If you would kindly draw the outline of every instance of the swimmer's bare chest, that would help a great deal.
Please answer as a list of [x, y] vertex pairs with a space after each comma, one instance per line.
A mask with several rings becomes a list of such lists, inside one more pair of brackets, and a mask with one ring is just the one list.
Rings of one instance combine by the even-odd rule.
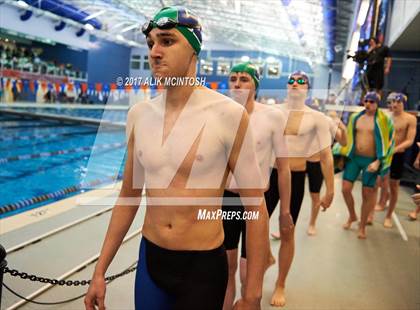
[[213, 115], [196, 116], [192, 113], [180, 116], [176, 120], [169, 118], [163, 117], [162, 113], [144, 113], [148, 115], [136, 123], [135, 130], [135, 154], [145, 171], [146, 189], [173, 190], [219, 188], [222, 175], [226, 169], [227, 157], [227, 151], [220, 130], [221, 125]]
[[407, 118], [402, 115], [397, 117], [393, 117], [394, 126], [395, 132], [395, 146], [397, 146], [401, 143], [407, 138], [408, 128], [408, 122]]
[[[207, 249], [219, 246], [223, 237], [221, 221], [206, 221], [198, 219], [198, 212], [200, 208], [205, 208], [209, 211], [219, 209], [221, 199], [213, 199], [222, 196], [222, 186], [227, 163], [225, 146], [218, 133], [221, 125], [208, 115], [202, 118], [192, 115], [186, 115], [175, 117], [163, 117], [163, 113], [155, 113], [149, 112], [147, 118], [143, 118], [136, 123], [134, 137], [136, 158], [144, 169], [147, 207], [143, 230], [143, 234], [152, 241], [161, 246], [172, 249]], [[211, 197], [210, 202], [200, 203], [205, 199]]]
[[267, 117], [267, 111], [262, 111], [251, 115], [250, 120], [253, 131], [256, 152], [259, 163], [261, 169], [265, 169], [267, 164], [266, 161], [271, 159], [271, 155], [273, 150], [273, 134], [275, 129], [275, 125], [269, 117]]
[[375, 157], [376, 153], [375, 149], [374, 128], [374, 117], [372, 116], [363, 115], [356, 121], [356, 140], [355, 138], [356, 146], [356, 154], [364, 156]]
[[291, 171], [302, 171], [306, 170], [306, 159], [307, 161], [306, 151], [316, 138], [316, 125], [311, 115], [302, 111], [291, 111], [288, 117], [285, 130], [285, 134], [290, 155], [289, 164]]

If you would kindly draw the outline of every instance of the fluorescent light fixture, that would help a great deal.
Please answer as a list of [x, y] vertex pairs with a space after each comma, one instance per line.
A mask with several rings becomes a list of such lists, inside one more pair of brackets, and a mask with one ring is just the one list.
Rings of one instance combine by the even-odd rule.
[[358, 26], [362, 26], [365, 22], [369, 8], [369, 0], [363, 0], [360, 7], [358, 16], [357, 23]]
[[245, 55], [246, 56], [242, 56], [241, 59], [242, 62], [248, 62], [250, 59], [250, 57]]
[[134, 24], [132, 25], [131, 25], [121, 30], [121, 33], [127, 32], [128, 31], [139, 27], [139, 26], [138, 24]]
[[20, 0], [16, 2], [17, 6], [23, 9], [27, 9], [29, 6], [25, 1], [21, 0]]
[[116, 35], [116, 39], [122, 41], [126, 40], [125, 39], [121, 34], [117, 34], [119, 35]]
[[241, 7], [240, 0], [235, 0], [234, 3], [235, 10], [236, 14], [240, 14], [241, 10]]
[[[351, 58], [348, 58], [345, 63], [344, 66], [342, 77], [347, 81], [348, 81], [353, 78], [355, 72], [356, 64]], [[349, 53], [352, 54], [357, 50], [359, 38], [360, 38], [360, 31], [357, 31], [353, 33], [353, 34], [350, 46]]]
[[269, 63], [274, 63], [278, 61], [274, 58], [275, 57], [270, 56], [266, 58], [266, 62]]
[[202, 34], [202, 36], [203, 42], [207, 42], [210, 41], [210, 37], [211, 38], [209, 34], [203, 31]]
[[103, 10], [99, 11], [95, 13], [91, 14], [85, 18], [84, 17], [84, 21], [86, 21], [97, 17], [107, 12], [105, 11], [107, 10]]
[[88, 23], [84, 25], [84, 29], [88, 30], [89, 31], [93, 31], [94, 29], [94, 27], [90, 24]]
[[116, 24], [110, 28], [110, 30], [115, 29], [122, 26], [127, 24], [131, 24], [131, 22], [127, 21], [123, 21], [121, 22]]

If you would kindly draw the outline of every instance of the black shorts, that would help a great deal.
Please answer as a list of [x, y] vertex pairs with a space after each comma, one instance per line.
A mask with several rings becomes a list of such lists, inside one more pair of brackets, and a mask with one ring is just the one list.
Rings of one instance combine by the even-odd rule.
[[279, 201], [280, 195], [279, 197], [278, 182], [278, 174], [277, 169], [273, 168], [270, 177], [269, 189], [264, 193], [266, 204], [267, 210], [270, 218], [275, 209]]
[[232, 250], [238, 248], [240, 238], [242, 233], [241, 252], [241, 257], [246, 257], [246, 222], [242, 218], [242, 212], [244, 211], [244, 207], [240, 199], [240, 195], [226, 190], [224, 192], [222, 208], [223, 211], [231, 211], [240, 212], [240, 219], [232, 218], [234, 219], [223, 219], [224, 237], [224, 245], [227, 250]]
[[228, 278], [228, 265], [226, 252], [223, 246], [210, 250], [180, 250], [170, 250], [162, 248], [143, 237], [141, 243], [135, 283], [135, 310], [164, 310], [205, 309], [209, 310], [222, 309]]
[[[240, 238], [241, 240], [241, 257], [246, 259], [246, 221], [241, 219], [240, 220], [233, 218], [235, 219], [223, 220], [224, 236], [225, 236], [224, 243], [226, 250], [238, 249]], [[274, 211], [279, 201], [278, 180], [278, 176], [277, 169], [273, 169], [270, 176], [270, 185], [268, 190], [264, 194], [265, 197], [267, 210], [270, 217]], [[240, 195], [229, 191], [225, 189], [223, 198], [222, 209], [224, 211], [233, 211], [242, 213], [245, 210], [240, 199]]]
[[381, 90], [383, 88], [384, 84], [384, 76], [383, 69], [378, 70], [373, 68], [371, 70], [369, 67], [368, 71], [367, 76], [369, 87], [371, 89]]
[[308, 175], [309, 187], [310, 192], [313, 193], [320, 193], [320, 188], [321, 190], [323, 180], [323, 176], [321, 168], [321, 165], [319, 161], [315, 162], [313, 162], [307, 161], [307, 165], [306, 171]]
[[305, 176], [306, 172], [304, 171], [291, 171], [291, 195], [290, 212], [295, 226], [300, 212], [301, 206], [303, 201], [305, 184]]
[[390, 171], [390, 178], [396, 180], [400, 180], [402, 176], [404, 168], [405, 151], [401, 153], [394, 153], [391, 164]]

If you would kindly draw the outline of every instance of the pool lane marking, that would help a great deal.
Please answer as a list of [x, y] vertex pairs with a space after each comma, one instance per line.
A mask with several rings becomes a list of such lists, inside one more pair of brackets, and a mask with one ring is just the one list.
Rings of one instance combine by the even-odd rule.
[[52, 199], [59, 198], [71, 193], [77, 192], [81, 189], [86, 188], [90, 188], [98, 185], [103, 184], [109, 181], [114, 181], [118, 180], [122, 178], [122, 172], [117, 175], [109, 176], [105, 178], [101, 179], [97, 179], [89, 182], [90, 183], [82, 183], [68, 187], [45, 194], [30, 198], [21, 200], [16, 202], [0, 206], [0, 217], [10, 212], [25, 208], [32, 205]]
[[[67, 160], [52, 164], [39, 168], [35, 170], [25, 171], [12, 177], [8, 176], [3, 178], [6, 180], [2, 181], [0, 179], [0, 184], [4, 184], [9, 182], [10, 181], [15, 181], [20, 179], [26, 177], [30, 176], [36, 173], [48, 171], [48, 170], [63, 166], [69, 163], [82, 160], [87, 156], [84, 154], [78, 157], [74, 157]], [[99, 151], [94, 155], [101, 155], [106, 154], [115, 150], [116, 149], [105, 149], [100, 151]]]
[[57, 155], [64, 155], [79, 152], [92, 150], [93, 151], [97, 150], [113, 148], [117, 148], [125, 145], [125, 143], [111, 143], [107, 144], [97, 145], [91, 146], [87, 146], [70, 149], [65, 150], [61, 150], [49, 152], [44, 152], [32, 154], [27, 154], [19, 155], [8, 157], [0, 158], [0, 164], [23, 160], [40, 158], [49, 157]]
[[86, 207], [79, 204], [78, 200], [82, 198], [87, 201], [91, 200], [92, 204], [97, 199], [103, 199], [109, 196], [113, 196], [117, 197], [122, 183], [123, 182], [119, 181], [116, 183], [102, 186], [97, 189], [86, 191], [55, 201], [46, 204], [29, 210], [22, 210], [22, 212], [0, 219], [0, 235], [6, 236], [5, 234], [15, 230], [23, 228], [23, 227], [32, 225], [44, 220], [49, 219], [66, 212], [81, 207]]
[[399, 220], [398, 216], [397, 216], [394, 211], [392, 214], [392, 218], [394, 221], [402, 238], [404, 241], [408, 241], [408, 237]]
[[57, 233], [65, 230], [73, 226], [77, 225], [90, 219], [108, 212], [113, 209], [113, 206], [109, 207], [107, 207], [100, 210], [84, 217], [71, 222], [65, 225], [56, 228], [45, 233], [30, 239], [6, 249], [6, 253], [9, 254], [16, 251], [21, 249], [31, 244], [39, 241], [53, 235]]

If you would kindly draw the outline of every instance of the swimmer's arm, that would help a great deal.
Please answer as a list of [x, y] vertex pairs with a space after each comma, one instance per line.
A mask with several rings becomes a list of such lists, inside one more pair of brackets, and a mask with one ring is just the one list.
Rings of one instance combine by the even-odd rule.
[[[95, 268], [94, 277], [104, 277], [106, 271], [122, 242], [128, 230], [131, 225], [140, 204], [142, 189], [144, 182], [144, 169], [134, 158], [134, 134], [131, 134], [127, 147], [127, 158], [125, 166], [122, 187], [115, 205], [113, 209], [111, 218], [103, 245], [98, 262]], [[133, 171], [135, 171], [135, 175], [133, 175]]]
[[326, 192], [332, 194], [334, 194], [334, 177], [333, 158], [331, 148], [327, 148], [323, 149], [320, 153], [320, 160], [322, 173], [324, 177], [326, 185]]
[[[241, 198], [251, 197], [255, 200], [262, 201], [258, 206], [246, 204], [244, 206], [246, 211], [258, 211], [258, 219], [248, 220], [246, 222], [247, 273], [245, 290], [244, 301], [252, 304], [259, 303], [262, 296], [262, 287], [265, 268], [267, 263], [269, 242], [268, 237], [268, 216], [264, 198], [260, 172], [252, 137], [252, 134], [246, 135], [249, 122], [248, 114], [244, 111], [237, 134], [234, 141], [228, 163], [230, 171], [234, 171], [234, 176], [238, 186]], [[262, 252], [266, 255], [261, 256]]]
[[276, 162], [279, 182], [277, 184], [279, 192], [280, 200], [280, 211], [282, 215], [290, 214], [290, 202], [291, 180], [291, 176], [288, 157], [288, 153], [287, 140], [285, 139], [284, 132], [286, 121], [282, 114], [279, 114], [279, 118], [276, 122], [276, 129], [273, 135], [273, 140], [272, 142], [276, 158]]
[[386, 57], [385, 60], [384, 74], [387, 75], [389, 74], [391, 67], [392, 62], [392, 58], [390, 57]]
[[417, 142], [417, 145], [419, 150], [413, 165], [415, 165], [413, 166], [417, 169], [420, 169], [420, 142]]
[[288, 158], [277, 158], [276, 163], [278, 170], [278, 181], [279, 179], [278, 185], [280, 200], [280, 210], [281, 214], [290, 214], [290, 203], [291, 181], [291, 176]]
[[327, 144], [324, 138], [329, 136], [328, 121], [324, 121], [320, 120], [317, 124], [317, 131], [319, 146], [321, 150], [320, 153], [320, 160], [322, 173], [324, 177], [326, 186], [326, 193], [321, 200], [321, 205], [324, 209], [329, 207], [331, 205], [334, 194], [334, 175], [333, 158], [331, 149], [329, 143]]
[[342, 146], [346, 146], [347, 144], [347, 134], [346, 130], [347, 130], [346, 126], [339, 120], [338, 127], [336, 133], [335, 140]]
[[416, 135], [416, 126], [417, 128], [416, 119], [417, 118], [409, 116], [408, 128], [406, 138], [402, 143], [395, 147], [394, 151], [395, 153], [402, 152], [409, 148], [414, 142]]

